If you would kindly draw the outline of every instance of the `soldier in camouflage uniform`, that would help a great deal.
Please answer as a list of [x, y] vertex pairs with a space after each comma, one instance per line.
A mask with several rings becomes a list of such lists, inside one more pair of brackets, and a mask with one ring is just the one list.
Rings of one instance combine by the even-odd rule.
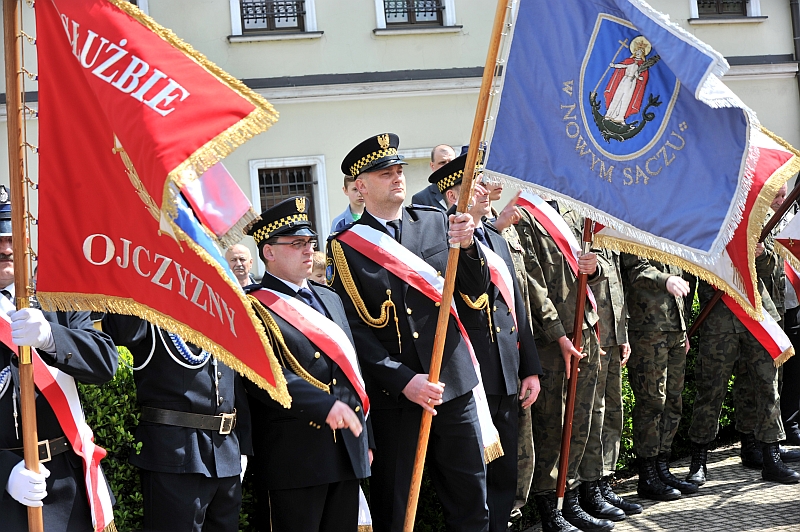
[[[758, 404], [755, 394], [755, 390], [746, 366], [737, 362], [734, 367], [733, 397], [735, 417], [735, 428], [741, 435], [741, 446], [740, 455], [743, 466], [754, 469], [763, 469], [763, 460], [761, 449], [757, 444], [754, 432], [757, 424], [757, 414]], [[784, 268], [784, 260], [774, 249], [774, 238], [770, 234], [764, 242], [765, 260], [760, 260], [757, 272], [770, 296], [780, 319], [779, 324], [786, 329], [785, 317], [786, 279]], [[783, 462], [800, 462], [800, 451], [787, 449], [780, 447], [779, 451]], [[771, 206], [776, 211], [782, 204], [788, 188], [783, 184]], [[778, 393], [782, 396], [784, 365], [778, 370]], [[782, 220], [771, 233], [776, 234], [784, 227], [788, 220]], [[786, 424], [788, 417], [784, 413], [782, 407], [782, 421]], [[768, 219], [775, 213], [771, 210], [768, 215]]]
[[[689, 430], [689, 436], [694, 445], [692, 460], [688, 481], [701, 485], [705, 482], [707, 473], [706, 462], [706, 453], [708, 446], [716, 437], [720, 412], [734, 364], [738, 361], [740, 371], [745, 370], [749, 376], [749, 384], [754, 390], [756, 421], [753, 433], [757, 444], [761, 447], [763, 460], [762, 479], [785, 483], [795, 483], [800, 481], [800, 474], [786, 467], [781, 459], [778, 442], [785, 437], [780, 416], [780, 400], [778, 392], [778, 372], [769, 353], [721, 300], [713, 308], [701, 326], [699, 351], [696, 366], [696, 381], [705, 384], [698, 388], [694, 406], [692, 423]], [[777, 322], [780, 318], [762, 279], [771, 272], [769, 264], [770, 255], [760, 243], [757, 252], [756, 266], [759, 274], [758, 287], [764, 308]], [[705, 306], [712, 297], [716, 289], [702, 281], [697, 288], [701, 306]]]
[[[577, 353], [567, 335], [573, 327], [577, 295], [577, 279], [552, 237], [526, 210], [521, 209], [521, 218], [516, 227], [524, 251], [533, 326], [542, 369], [540, 398], [532, 407], [534, 441], [536, 446], [536, 458], [532, 489], [542, 522], [544, 532], [573, 532], [577, 529], [585, 531], [605, 531], [613, 529], [613, 521], [593, 518], [580, 507], [577, 488], [581, 480], [600, 480], [582, 476], [580, 467], [591, 428], [591, 420], [600, 354], [594, 327], [598, 320], [597, 314], [587, 299], [583, 323], [582, 356]], [[557, 509], [555, 495], [568, 373], [565, 360], [576, 363], [572, 353], [581, 357], [567, 476], [567, 485], [563, 513]], [[596, 262], [596, 255], [589, 253], [582, 256], [579, 263], [580, 271], [589, 274], [589, 285], [596, 286], [603, 278], [603, 272]], [[584, 219], [575, 211], [559, 206], [560, 213], [579, 239]]]
[[695, 493], [698, 487], [674, 477], [669, 470], [669, 459], [672, 442], [681, 420], [685, 365], [688, 342], [686, 336], [684, 297], [689, 294], [689, 284], [681, 278], [682, 272], [679, 268], [627, 254], [621, 256], [622, 273], [629, 314], [628, 332], [632, 352], [628, 365], [628, 377], [635, 399], [635, 405], [632, 413], [634, 449], [638, 459], [639, 471], [638, 493], [641, 497], [657, 500], [675, 500], [683, 493]]
[[[607, 250], [595, 250], [606, 278], [593, 289], [599, 317], [600, 364], [591, 424], [603, 427], [600, 432], [592, 430], [584, 456], [584, 463], [591, 472], [588, 476], [601, 478], [596, 483], [586, 482], [581, 484], [581, 505], [587, 510], [593, 506], [589, 500], [592, 496], [597, 497], [598, 493], [619, 510], [614, 520], [643, 512], [640, 505], [624, 500], [611, 490], [609, 478], [615, 471], [619, 454], [623, 425], [622, 380], [621, 369], [626, 363], [630, 354], [627, 331], [627, 311], [621, 275], [619, 252]], [[598, 489], [594, 489], [593, 484], [597, 484]]]

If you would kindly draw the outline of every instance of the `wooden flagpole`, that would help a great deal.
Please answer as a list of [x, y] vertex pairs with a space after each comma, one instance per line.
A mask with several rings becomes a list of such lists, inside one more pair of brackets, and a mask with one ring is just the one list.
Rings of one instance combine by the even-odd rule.
[[[578, 378], [580, 357], [571, 354], [570, 372], [567, 391], [559, 461], [556, 493], [557, 499], [557, 508], [562, 510], [567, 478], [571, 437]], [[576, 350], [581, 351], [582, 347], [582, 335], [585, 305], [587, 294], [588, 274], [578, 273], [578, 289], [576, 297], [576, 306], [573, 331], [572, 343]], [[589, 218], [585, 218], [583, 232], [583, 253], [587, 253], [592, 240], [592, 222]]]
[[[490, 98], [490, 94], [497, 67], [497, 61], [504, 24], [511, 7], [509, 0], [498, 0], [479, 96], [470, 139], [457, 209], [458, 214], [466, 212], [472, 192], [475, 165], [478, 159], [480, 144], [483, 135]], [[436, 383], [439, 379], [447, 329], [449, 321], [460, 247], [450, 247], [445, 275], [445, 281], [439, 313], [429, 373], [429, 381]], [[403, 532], [412, 532], [415, 519], [432, 419], [431, 413], [423, 411], [404, 524]]]
[[[800, 197], [800, 178], [793, 189], [785, 199], [783, 203], [765, 225], [759, 237], [759, 243], [763, 242], [773, 229], [780, 222], [791, 207]], [[723, 292], [717, 288], [713, 297], [701, 310], [687, 334], [687, 340], [693, 337], [698, 331], [700, 326], [708, 316], [715, 305], [722, 298]]]
[[[19, 0], [3, 0], [4, 39], [9, 176], [12, 211], [12, 225], [16, 304], [17, 309], [28, 308], [29, 261], [26, 190], [24, 163], [24, 146], [22, 131], [23, 112], [22, 95], [21, 43], [20, 10]], [[39, 473], [38, 438], [34, 389], [33, 368], [29, 346], [19, 346], [20, 401], [22, 422], [24, 458], [26, 469]], [[43, 532], [42, 507], [27, 507], [29, 532]]]

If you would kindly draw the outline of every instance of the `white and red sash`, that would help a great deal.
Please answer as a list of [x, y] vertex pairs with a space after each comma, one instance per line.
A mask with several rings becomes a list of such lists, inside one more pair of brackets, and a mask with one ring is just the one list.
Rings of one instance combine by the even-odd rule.
[[[441, 303], [444, 280], [433, 267], [385, 233], [363, 224], [356, 224], [339, 234], [335, 238], [384, 268], [435, 302]], [[482, 380], [479, 364], [468, 336], [459, 318], [454, 302], [452, 302], [450, 312], [468, 349], [479, 382], [473, 390], [483, 439], [484, 453], [487, 462], [502, 455], [499, 439], [499, 434], [492, 421]], [[498, 452], [485, 452], [489, 449], [498, 449]]]
[[[554, 241], [570, 267], [574, 275], [578, 278], [578, 259], [582, 252], [581, 247], [571, 230], [562, 217], [545, 201], [540, 197], [524, 191], [519, 197], [518, 205], [526, 209], [545, 229]], [[597, 305], [591, 289], [587, 285], [587, 294], [592, 306], [596, 311]]]
[[480, 246], [483, 252], [490, 271], [491, 281], [498, 289], [510, 310], [518, 329], [515, 300], [514, 282], [506, 262], [500, 256], [487, 246], [480, 243], [476, 238], [476, 243]]
[[[54, 412], [61, 428], [69, 441], [73, 451], [82, 459], [86, 491], [91, 511], [93, 531], [100, 532], [113, 525], [113, 511], [109, 487], [98, 463], [107, 455], [106, 450], [94, 444], [93, 432], [86, 422], [74, 378], [61, 371], [46, 364], [32, 347], [31, 352], [34, 370], [34, 383], [43, 395]], [[15, 309], [7, 298], [0, 296], [0, 341], [15, 352], [19, 350], [12, 340], [10, 320], [7, 312]]]
[[354, 348], [346, 334], [337, 324], [308, 305], [291, 296], [269, 289], [263, 288], [250, 293], [271, 311], [282, 318], [299, 331], [318, 347], [341, 368], [357, 393], [363, 406], [365, 419], [369, 411], [369, 401]]
[[746, 313], [744, 309], [729, 296], [723, 293], [722, 300], [726, 305], [767, 351], [775, 362], [776, 367], [781, 364], [795, 353], [791, 342], [786, 334], [780, 326], [769, 314], [766, 310], [762, 310], [763, 316], [763, 321], [756, 321]]

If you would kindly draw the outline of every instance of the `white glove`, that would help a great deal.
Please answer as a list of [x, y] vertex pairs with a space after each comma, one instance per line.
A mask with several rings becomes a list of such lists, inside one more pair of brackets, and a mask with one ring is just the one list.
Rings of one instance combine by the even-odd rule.
[[25, 467], [24, 461], [20, 461], [12, 470], [9, 476], [6, 487], [6, 491], [17, 501], [25, 506], [36, 507], [40, 507], [43, 505], [42, 501], [47, 495], [45, 480], [51, 475], [49, 471], [42, 463], [39, 466], [41, 473], [35, 473]]
[[241, 469], [240, 478], [243, 483], [243, 481], [248, 461], [247, 455], [241, 455]]
[[27, 345], [42, 350], [51, 354], [55, 352], [55, 344], [50, 324], [45, 318], [41, 310], [33, 308], [24, 308], [9, 314], [12, 324], [12, 341], [18, 345]]

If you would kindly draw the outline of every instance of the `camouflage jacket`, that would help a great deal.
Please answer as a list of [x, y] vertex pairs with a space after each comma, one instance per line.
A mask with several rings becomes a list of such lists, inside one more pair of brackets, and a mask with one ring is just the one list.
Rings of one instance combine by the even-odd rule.
[[[555, 242], [543, 227], [525, 209], [521, 209], [522, 216], [516, 228], [524, 254], [524, 260], [527, 274], [526, 279], [530, 301], [530, 307], [535, 338], [541, 346], [557, 340], [563, 336], [572, 337], [576, 305], [577, 279]], [[576, 237], [580, 240], [584, 219], [576, 212], [559, 205], [562, 216], [573, 231]], [[583, 329], [593, 327], [599, 318], [587, 298], [585, 306]], [[598, 260], [598, 268], [594, 275], [589, 277], [589, 285], [593, 288], [604, 279], [603, 269]]]
[[599, 316], [599, 346], [614, 346], [628, 343], [627, 332], [627, 322], [628, 312], [623, 287], [620, 265], [620, 256], [618, 251], [605, 250], [593, 250], [598, 256], [598, 261], [601, 265], [606, 278], [592, 289], [597, 303], [597, 312]]
[[666, 281], [670, 276], [682, 276], [682, 270], [677, 267], [623, 253], [620, 259], [623, 283], [629, 314], [628, 331], [686, 331], [684, 298], [672, 296], [666, 289]]

